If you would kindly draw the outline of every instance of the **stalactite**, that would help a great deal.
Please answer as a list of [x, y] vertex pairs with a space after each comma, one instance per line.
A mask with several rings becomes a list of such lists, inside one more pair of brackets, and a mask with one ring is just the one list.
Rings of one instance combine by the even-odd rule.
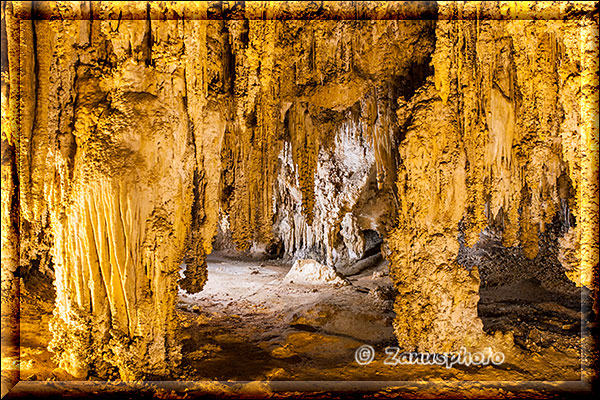
[[[31, 249], [42, 251], [39, 239], [48, 228], [52, 238], [52, 258], [57, 296], [52, 326], [54, 335], [51, 345], [61, 366], [76, 376], [83, 377], [89, 374], [108, 376], [115, 367], [127, 379], [149, 374], [164, 374], [179, 361], [179, 345], [175, 337], [174, 306], [179, 265], [190, 218], [193, 164], [190, 160], [189, 132], [183, 101], [183, 67], [171, 66], [169, 51], [161, 48], [161, 39], [169, 49], [181, 39], [175, 22], [162, 28], [151, 42], [147, 20], [93, 20], [91, 24], [78, 18], [82, 12], [78, 4], [44, 4], [34, 12], [61, 13], [62, 19], [22, 19], [18, 40], [10, 40], [29, 48], [19, 47], [17, 68], [10, 77], [27, 85], [11, 93], [20, 103], [16, 136], [22, 165], [18, 177], [28, 188], [20, 197], [21, 223], [27, 223], [22, 261], [36, 256]], [[146, 7], [125, 6], [122, 12], [145, 15]], [[97, 5], [96, 18], [112, 13], [112, 9]], [[152, 54], [147, 47], [149, 42], [154, 43]]]
[[1, 192], [1, 267], [2, 335], [1, 357], [3, 361], [2, 370], [2, 397], [21, 379], [19, 365], [8, 366], [3, 360], [19, 360], [20, 354], [20, 334], [19, 311], [20, 280], [17, 274], [20, 262], [20, 226], [18, 161], [19, 125], [19, 99], [18, 60], [19, 54], [18, 41], [14, 39], [18, 34], [19, 25], [14, 15], [15, 11], [13, 3], [2, 3], [1, 28], [2, 48], [1, 93]]
[[[476, 309], [479, 281], [476, 269], [470, 271], [456, 264], [458, 224], [467, 246], [472, 246], [485, 226], [498, 231], [505, 246], [520, 246], [526, 257], [533, 258], [538, 254], [539, 236], [561, 210], [561, 204], [585, 201], [581, 195], [572, 196], [565, 188], [571, 185], [576, 191], [581, 181], [581, 156], [587, 152], [576, 141], [580, 111], [575, 105], [580, 101], [588, 103], [574, 82], [581, 80], [581, 30], [578, 21], [460, 20], [460, 16], [483, 12], [489, 15], [504, 12], [495, 5], [447, 3], [439, 8], [444, 20], [438, 22], [436, 50], [432, 57], [434, 94], [430, 88], [422, 88], [421, 99], [409, 103], [413, 123], [400, 146], [401, 167], [399, 171], [398, 190], [400, 199], [399, 228], [390, 235], [391, 269], [400, 296], [395, 300], [398, 315], [411, 309], [416, 321], [406, 322], [404, 315], [396, 318], [395, 329], [401, 343], [409, 349], [445, 349], [455, 347], [482, 335]], [[578, 270], [573, 267], [577, 258], [576, 228], [566, 228], [566, 237], [559, 239], [566, 275], [576, 283], [581, 284]], [[594, 226], [579, 218], [595, 213], [573, 211], [577, 225]], [[439, 125], [445, 126], [444, 132], [422, 134], [423, 125], [435, 129]], [[586, 199], [597, 199], [597, 187], [591, 188]], [[420, 204], [420, 195], [429, 197], [426, 205]], [[527, 12], [547, 12], [540, 3], [541, 8]], [[457, 332], [471, 332], [462, 338]], [[587, 248], [598, 248], [591, 242]], [[580, 278], [592, 276], [583, 272]]]
[[315, 126], [305, 105], [296, 103], [288, 110], [288, 128], [291, 139], [292, 151], [292, 157], [295, 164], [298, 178], [299, 189], [302, 194], [301, 204], [303, 213], [306, 219], [307, 224], [312, 225], [314, 216], [315, 190], [315, 175], [317, 164], [317, 157], [319, 150], [318, 136], [316, 133], [319, 127]]
[[[201, 290], [206, 280], [205, 255], [212, 251], [212, 239], [216, 232], [216, 225], [219, 214], [219, 192], [221, 161], [220, 151], [225, 133], [226, 117], [223, 108], [227, 109], [227, 102], [221, 106], [215, 103], [211, 95], [217, 88], [211, 85], [212, 77], [224, 71], [220, 53], [215, 53], [207, 41], [222, 24], [212, 21], [199, 19], [186, 21], [183, 25], [183, 49], [187, 62], [184, 74], [184, 93], [186, 101], [186, 112], [190, 121], [196, 158], [194, 185], [194, 202], [192, 210], [192, 222], [187, 241], [186, 269], [182, 287], [189, 292], [196, 292]], [[201, 9], [198, 18], [206, 18], [206, 11]], [[221, 35], [219, 45], [228, 38]], [[215, 80], [222, 85], [222, 79]], [[168, 46], [164, 51], [168, 53]], [[160, 14], [159, 9], [155, 13]]]
[[18, 285], [15, 279], [15, 273], [19, 265], [19, 257], [20, 225], [18, 164], [19, 132], [19, 94], [20, 90], [19, 79], [19, 24], [12, 4], [2, 5], [2, 36], [8, 42], [2, 44], [7, 51], [2, 54], [2, 136], [1, 141], [2, 151], [2, 187], [2, 283], [3, 303], [4, 305], [4, 296], [15, 295]]

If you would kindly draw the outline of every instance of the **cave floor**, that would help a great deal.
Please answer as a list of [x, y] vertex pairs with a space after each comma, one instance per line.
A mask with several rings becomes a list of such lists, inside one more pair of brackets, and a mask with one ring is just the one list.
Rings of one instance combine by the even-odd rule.
[[[291, 264], [278, 261], [241, 260], [211, 255], [208, 265], [208, 281], [203, 291], [195, 295], [180, 291], [177, 313], [181, 323], [182, 367], [163, 380], [203, 381], [208, 380], [233, 381], [271, 380], [340, 381], [542, 381], [579, 381], [582, 373], [580, 361], [579, 311], [565, 306], [547, 296], [542, 296], [525, 283], [511, 287], [486, 288], [480, 303], [480, 314], [489, 333], [496, 329], [514, 331], [515, 347], [505, 353], [505, 362], [498, 366], [467, 366], [385, 365], [385, 348], [396, 344], [391, 326], [394, 315], [392, 310], [393, 294], [385, 263], [350, 278], [351, 285], [339, 287], [327, 286], [309, 286], [283, 282]], [[38, 277], [30, 282], [21, 292], [20, 346], [21, 352], [21, 380], [74, 380], [57, 366], [46, 348], [51, 336], [48, 327], [53, 307], [53, 289], [51, 283]], [[355, 350], [363, 344], [370, 344], [375, 350], [375, 358], [369, 365], [359, 365], [354, 358]]]
[[[284, 282], [284, 277], [291, 265], [275, 261], [250, 261], [214, 256], [209, 261], [209, 278], [203, 291], [197, 295], [180, 294], [179, 314], [184, 322], [183, 370], [180, 379], [193, 380], [211, 379], [226, 380], [355, 380], [410, 381], [433, 380], [531, 381], [536, 380], [579, 380], [581, 376], [580, 357], [580, 310], [566, 307], [554, 296], [544, 296], [544, 290], [531, 287], [531, 282], [485, 289], [480, 307], [486, 330], [492, 334], [493, 330], [514, 331], [516, 347], [506, 355], [506, 361], [500, 366], [457, 366], [449, 369], [442, 366], [402, 365], [391, 366], [384, 364], [386, 347], [396, 345], [391, 325], [394, 317], [391, 284], [385, 263], [350, 278], [351, 286], [309, 286]], [[355, 350], [363, 344], [370, 344], [375, 350], [375, 359], [369, 365], [359, 365], [354, 358]]]

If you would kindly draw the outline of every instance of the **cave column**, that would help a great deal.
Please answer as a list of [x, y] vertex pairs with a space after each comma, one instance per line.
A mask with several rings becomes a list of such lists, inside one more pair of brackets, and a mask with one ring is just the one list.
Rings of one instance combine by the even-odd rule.
[[466, 268], [456, 263], [459, 247], [459, 225], [466, 210], [466, 157], [461, 136], [453, 123], [454, 115], [451, 109], [444, 104], [435, 90], [424, 90], [419, 96], [413, 122], [399, 148], [401, 163], [398, 173], [399, 225], [387, 238], [390, 251], [390, 274], [398, 293], [395, 304], [396, 318], [394, 322], [394, 330], [401, 348], [407, 351], [436, 352], [456, 351], [463, 345], [470, 347], [478, 346], [483, 333], [483, 324], [477, 316], [478, 291], [480, 282], [477, 268]]

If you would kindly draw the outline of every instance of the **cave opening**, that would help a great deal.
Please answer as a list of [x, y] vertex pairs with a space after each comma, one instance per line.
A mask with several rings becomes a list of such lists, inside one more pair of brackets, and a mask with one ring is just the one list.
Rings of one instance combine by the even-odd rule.
[[512, 342], [526, 354], [549, 350], [553, 354], [547, 358], [558, 364], [565, 363], [565, 358], [571, 358], [569, 362], [577, 364], [580, 357], [582, 334], [590, 326], [583, 326], [591, 315], [589, 290], [585, 287], [578, 286], [568, 278], [561, 262], [561, 247], [559, 243], [575, 224], [574, 216], [563, 208], [556, 213], [551, 223], [546, 224], [543, 231], [538, 233], [537, 252], [534, 257], [528, 256], [521, 245], [507, 247], [503, 241], [503, 211], [501, 207], [495, 218], [488, 216], [490, 223], [480, 234], [477, 242], [471, 247], [465, 246], [463, 235], [459, 236], [460, 247], [457, 262], [468, 269], [477, 266], [480, 278], [479, 295], [476, 312], [483, 323], [483, 330], [490, 335], [496, 332], [510, 333]]

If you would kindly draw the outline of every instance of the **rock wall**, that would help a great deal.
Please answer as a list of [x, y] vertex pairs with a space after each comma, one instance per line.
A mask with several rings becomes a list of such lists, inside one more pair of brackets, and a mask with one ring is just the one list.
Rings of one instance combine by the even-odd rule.
[[[9, 2], [2, 4], [3, 55], [2, 78], [2, 286], [15, 288], [17, 266], [54, 273], [57, 296], [51, 348], [64, 368], [78, 376], [109, 376], [115, 370], [125, 379], [167, 375], [180, 359], [175, 308], [177, 285], [191, 293], [201, 290], [206, 278], [205, 256], [215, 249], [261, 255], [312, 258], [348, 274], [356, 270], [356, 263], [373, 255], [384, 237], [391, 275], [397, 290], [395, 331], [403, 348], [436, 351], [476, 342], [483, 334], [477, 312], [479, 273], [477, 266], [461, 266], [457, 260], [460, 245], [472, 247], [485, 227], [498, 231], [505, 246], [520, 246], [530, 258], [538, 252], [538, 234], [558, 216], [567, 229], [558, 242], [566, 274], [578, 284], [591, 285], [591, 270], [598, 263], [597, 91], [597, 22], [587, 16], [585, 6], [536, 4], [533, 11], [511, 3], [415, 4], [375, 2], [310, 5], [302, 3], [102, 3], [90, 2], [44, 3]], [[513, 20], [532, 15], [564, 15], [567, 19]], [[178, 281], [182, 261], [185, 277]]]
[[[190, 225], [194, 195], [197, 190], [194, 134], [188, 112], [182, 21], [166, 21], [154, 28], [148, 14], [153, 10], [142, 3], [122, 5], [116, 10], [110, 5], [91, 3], [40, 3], [32, 10], [29, 4], [9, 3], [3, 5], [9, 51], [8, 67], [17, 66], [15, 84], [10, 84], [10, 94], [18, 97], [19, 105], [10, 104], [7, 111], [18, 118], [18, 160], [21, 264], [28, 268], [33, 262], [53, 269], [57, 294], [52, 330], [55, 337], [50, 346], [62, 368], [76, 376], [108, 376], [116, 368], [124, 380], [147, 375], [165, 375], [180, 359], [176, 330], [175, 306], [179, 265], [185, 251], [186, 236], [192, 233]], [[202, 286], [202, 274], [193, 277], [195, 286]], [[50, 247], [51, 260], [38, 257]], [[51, 245], [43, 247], [47, 237]]]

